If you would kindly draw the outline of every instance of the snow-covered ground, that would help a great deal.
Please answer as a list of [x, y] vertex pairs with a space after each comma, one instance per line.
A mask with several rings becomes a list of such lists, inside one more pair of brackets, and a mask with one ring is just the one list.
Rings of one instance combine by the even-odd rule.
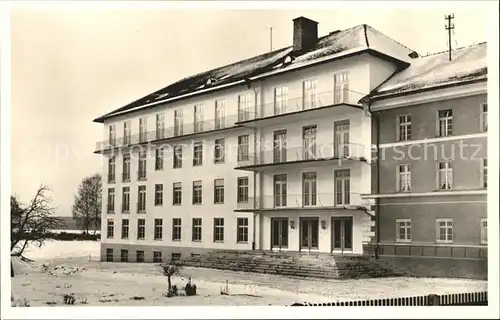
[[[162, 295], [167, 289], [167, 282], [165, 277], [161, 275], [158, 264], [123, 263], [98, 262], [99, 250], [99, 242], [83, 241], [52, 241], [40, 249], [32, 248], [25, 254], [36, 262], [30, 263], [14, 260], [16, 275], [12, 283], [13, 296], [17, 299], [27, 298], [31, 306], [62, 305], [62, 297], [66, 294], [74, 294], [77, 304], [85, 302], [89, 305], [145, 305], [149, 306], [168, 305], [288, 305], [294, 302], [326, 302], [411, 296], [418, 295], [484, 291], [487, 287], [487, 281], [455, 279], [418, 278], [399, 278], [348, 280], [331, 280], [299, 279], [280, 276], [256, 274], [187, 267], [181, 269], [180, 273], [172, 278], [172, 283], [182, 288], [190, 277], [197, 286], [199, 295], [193, 297], [180, 296], [168, 299]], [[227, 282], [229, 289], [229, 295], [219, 294]], [[133, 297], [144, 297], [135, 301]]]

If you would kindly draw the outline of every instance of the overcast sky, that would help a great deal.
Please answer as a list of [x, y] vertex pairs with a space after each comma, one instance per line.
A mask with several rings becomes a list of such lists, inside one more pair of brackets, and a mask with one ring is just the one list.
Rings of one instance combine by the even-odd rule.
[[438, 6], [432, 1], [426, 1], [431, 8], [393, 10], [397, 2], [385, 9], [352, 10], [343, 5], [335, 9], [278, 11], [274, 10], [204, 10], [190, 11], [168, 9], [128, 10], [78, 9], [56, 10], [15, 9], [11, 15], [12, 38], [12, 191], [27, 202], [41, 182], [51, 186], [54, 192], [53, 197], [59, 215], [70, 215], [76, 188], [83, 177], [100, 171], [101, 156], [93, 154], [95, 142], [102, 139], [102, 125], [93, 123], [93, 119], [186, 76], [269, 51], [269, 27], [273, 27], [273, 49], [292, 45], [292, 19], [302, 15], [319, 22], [319, 35], [365, 23], [422, 54], [447, 50], [444, 14], [454, 13], [455, 33], [452, 42], [453, 47], [486, 41], [487, 11], [477, 3], [472, 7], [458, 6], [460, 2], [448, 1], [448, 8]]

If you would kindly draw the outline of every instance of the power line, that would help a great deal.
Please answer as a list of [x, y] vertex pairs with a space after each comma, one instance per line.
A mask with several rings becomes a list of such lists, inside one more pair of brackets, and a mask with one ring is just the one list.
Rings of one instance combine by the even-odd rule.
[[449, 61], [451, 61], [452, 60], [451, 55], [452, 48], [451, 43], [451, 33], [454, 28], [454, 24], [451, 23], [451, 20], [454, 19], [454, 14], [450, 15], [445, 16], [445, 20], [449, 21], [447, 27], [445, 24], [445, 30], [449, 31], [448, 32], [448, 39], [449, 57]]

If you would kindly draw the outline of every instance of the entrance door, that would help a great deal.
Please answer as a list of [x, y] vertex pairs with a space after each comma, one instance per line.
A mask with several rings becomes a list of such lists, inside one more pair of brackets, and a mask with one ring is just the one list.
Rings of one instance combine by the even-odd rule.
[[332, 217], [332, 251], [342, 251], [340, 252], [348, 251], [353, 251], [352, 243], [353, 218], [351, 217]]
[[288, 218], [271, 218], [271, 249], [276, 248], [282, 249], [283, 248], [288, 248]]
[[305, 250], [318, 249], [319, 245], [318, 246], [319, 228], [319, 218], [300, 218], [300, 249]]

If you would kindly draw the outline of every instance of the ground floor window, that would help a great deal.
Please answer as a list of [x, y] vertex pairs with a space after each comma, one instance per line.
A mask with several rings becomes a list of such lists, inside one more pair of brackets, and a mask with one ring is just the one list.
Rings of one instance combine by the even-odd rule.
[[109, 248], [107, 248], [106, 251], [106, 261], [109, 262], [113, 262], [113, 249]]
[[396, 219], [396, 241], [401, 242], [410, 242], [411, 240], [411, 220], [409, 219]]
[[485, 217], [483, 220], [482, 218], [480, 222], [481, 224], [481, 243], [483, 244], [487, 244], [487, 220]]
[[237, 218], [237, 242], [243, 243], [248, 242], [248, 218]]
[[154, 251], [153, 254], [153, 262], [158, 263], [158, 262], [162, 262], [162, 252]]
[[122, 249], [120, 254], [120, 258], [121, 262], [128, 262], [128, 250]]
[[271, 247], [277, 249], [288, 248], [289, 228], [289, 218], [271, 218], [271, 242], [272, 240]]
[[224, 218], [214, 218], [214, 242], [223, 242], [224, 240]]
[[140, 250], [139, 250], [137, 251], [136, 252], [136, 262], [144, 262], [145, 258], [144, 251]]
[[181, 258], [181, 253], [172, 253], [171, 256], [171, 262], [176, 262], [180, 260]]
[[436, 234], [437, 242], [442, 243], [452, 243], [453, 241], [453, 220], [451, 219], [437, 219], [436, 222]]

